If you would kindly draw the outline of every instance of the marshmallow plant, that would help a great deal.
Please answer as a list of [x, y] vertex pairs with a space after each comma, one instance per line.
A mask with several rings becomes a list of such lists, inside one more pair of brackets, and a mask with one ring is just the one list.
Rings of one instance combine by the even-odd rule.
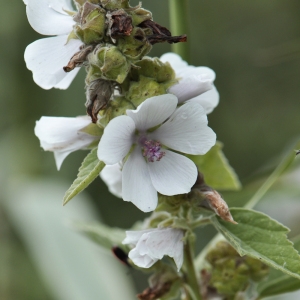
[[[34, 42], [25, 49], [25, 59], [27, 66], [33, 73], [34, 81], [44, 89], [57, 88], [66, 89], [83, 65], [86, 71], [86, 116], [70, 118], [60, 117], [43, 117], [36, 123], [35, 132], [44, 150], [53, 152], [58, 170], [69, 153], [78, 150], [90, 150], [79, 169], [77, 178], [65, 195], [64, 204], [72, 199], [100, 175], [112, 194], [135, 205], [141, 211], [150, 213], [143, 222], [128, 231], [112, 229], [100, 224], [92, 227], [87, 224], [76, 227], [87, 235], [98, 235], [97, 241], [104, 247], [112, 248], [114, 253], [127, 264], [142, 271], [148, 269], [153, 273], [149, 280], [149, 288], [138, 295], [138, 299], [174, 299], [180, 295], [182, 299], [255, 299], [268, 294], [268, 289], [273, 283], [268, 277], [268, 266], [272, 266], [272, 276], [293, 287], [299, 287], [300, 272], [300, 257], [286, 237], [287, 228], [264, 214], [250, 209], [256, 204], [286, 166], [286, 160], [244, 208], [229, 209], [225, 201], [217, 190], [239, 190], [240, 184], [236, 175], [222, 152], [222, 144], [216, 141], [216, 133], [209, 127], [207, 114], [211, 113], [219, 103], [219, 94], [214, 84], [215, 72], [207, 67], [191, 66], [176, 53], [166, 53], [160, 59], [146, 56], [154, 44], [160, 42], [177, 43], [186, 41], [186, 35], [172, 36], [169, 30], [153, 21], [151, 12], [142, 8], [141, 4], [131, 8], [128, 0], [63, 0], [24, 0], [28, 19], [32, 27], [41, 34], [52, 36]], [[197, 237], [195, 230], [209, 224], [214, 226], [220, 233], [201, 253], [195, 253], [194, 242]], [[170, 2], [173, 14], [182, 11], [179, 6], [185, 4], [175, 0]], [[179, 15], [174, 18], [183, 24]]]

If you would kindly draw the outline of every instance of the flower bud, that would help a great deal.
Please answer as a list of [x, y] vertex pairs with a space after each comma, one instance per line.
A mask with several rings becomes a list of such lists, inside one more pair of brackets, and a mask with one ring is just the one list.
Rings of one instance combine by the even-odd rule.
[[102, 78], [103, 79], [115, 81], [118, 83], [122, 83], [125, 79], [130, 69], [130, 64], [127, 60], [125, 56], [120, 52], [116, 46], [108, 45], [104, 47], [97, 47], [93, 52], [88, 55], [88, 59], [90, 63], [90, 65], [88, 69], [87, 82], [90, 82], [96, 79]]
[[140, 4], [139, 5], [132, 9], [132, 11], [130, 12], [132, 19], [134, 27], [135, 26], [139, 25], [141, 23], [147, 20], [151, 20], [152, 18], [152, 14], [151, 12], [147, 10], [142, 8]]
[[[80, 17], [79, 24], [76, 25], [74, 29], [76, 36], [81, 40], [87, 45], [90, 44], [99, 43], [103, 38], [105, 34], [106, 11], [98, 5], [89, 2], [85, 2], [80, 11]], [[76, 17], [78, 20], [78, 15]]]
[[129, 0], [100, 0], [102, 6], [106, 8], [104, 9], [111, 10], [123, 8], [129, 8]]
[[149, 53], [152, 47], [147, 38], [144, 32], [141, 28], [137, 27], [135, 27], [132, 31], [132, 32], [130, 36], [124, 36], [118, 40], [118, 47], [126, 57], [134, 61], [141, 59], [144, 56], [148, 53]]

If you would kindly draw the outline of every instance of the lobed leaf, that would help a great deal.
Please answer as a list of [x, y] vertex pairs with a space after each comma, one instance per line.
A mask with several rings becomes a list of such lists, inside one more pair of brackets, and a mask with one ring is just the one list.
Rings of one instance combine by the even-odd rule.
[[67, 203], [74, 197], [86, 188], [99, 174], [104, 167], [105, 166], [104, 162], [98, 160], [97, 153], [97, 148], [94, 148], [85, 158], [79, 170], [77, 177], [71, 186], [67, 191], [65, 194], [63, 201], [63, 206]]
[[237, 190], [241, 188], [241, 185], [237, 175], [233, 169], [229, 164], [228, 161], [222, 151], [223, 144], [217, 141], [216, 145], [211, 148], [209, 152], [204, 155], [187, 155], [196, 165], [201, 173], [203, 173], [206, 184], [218, 190]]
[[[260, 298], [263, 298], [280, 294], [291, 292], [300, 289], [300, 280], [288, 275], [283, 273], [278, 270], [274, 269], [271, 269], [268, 278], [258, 284], [257, 291], [259, 295]], [[300, 237], [299, 237], [295, 240], [294, 244], [294, 248], [299, 252], [300, 250]]]
[[238, 251], [241, 256], [246, 255], [260, 260], [266, 264], [272, 267], [298, 279], [300, 279], [300, 257], [298, 253], [294, 248], [292, 242], [287, 239], [287, 235], [289, 229], [263, 213], [242, 208], [235, 208], [230, 210], [234, 220], [238, 223], [237, 225], [227, 222], [216, 216], [212, 217], [212, 222], [218, 231], [223, 234], [233, 247]]

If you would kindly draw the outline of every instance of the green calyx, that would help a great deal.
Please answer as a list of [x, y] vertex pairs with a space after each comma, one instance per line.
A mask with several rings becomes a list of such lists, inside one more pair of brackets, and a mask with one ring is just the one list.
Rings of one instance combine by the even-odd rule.
[[86, 45], [97, 43], [101, 42], [105, 35], [105, 31], [106, 11], [98, 5], [89, 2], [85, 2], [80, 11], [79, 21], [75, 27], [74, 31], [77, 37]]
[[259, 281], [268, 275], [268, 267], [260, 261], [247, 256], [241, 257], [231, 245], [226, 242], [219, 242], [214, 249], [213, 249], [207, 254], [206, 259], [211, 266], [207, 271], [212, 275], [208, 286], [216, 289], [220, 295], [226, 296], [226, 299], [234, 299], [234, 296], [239, 292], [245, 291], [249, 285], [251, 281]]

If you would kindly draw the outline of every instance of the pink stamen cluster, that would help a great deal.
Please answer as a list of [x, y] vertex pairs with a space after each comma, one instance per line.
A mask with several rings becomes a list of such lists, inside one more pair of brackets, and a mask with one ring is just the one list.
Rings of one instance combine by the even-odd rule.
[[143, 156], [149, 161], [147, 162], [152, 162], [159, 161], [165, 154], [165, 152], [161, 151], [161, 146], [160, 142], [151, 140], [145, 140], [143, 144]]

